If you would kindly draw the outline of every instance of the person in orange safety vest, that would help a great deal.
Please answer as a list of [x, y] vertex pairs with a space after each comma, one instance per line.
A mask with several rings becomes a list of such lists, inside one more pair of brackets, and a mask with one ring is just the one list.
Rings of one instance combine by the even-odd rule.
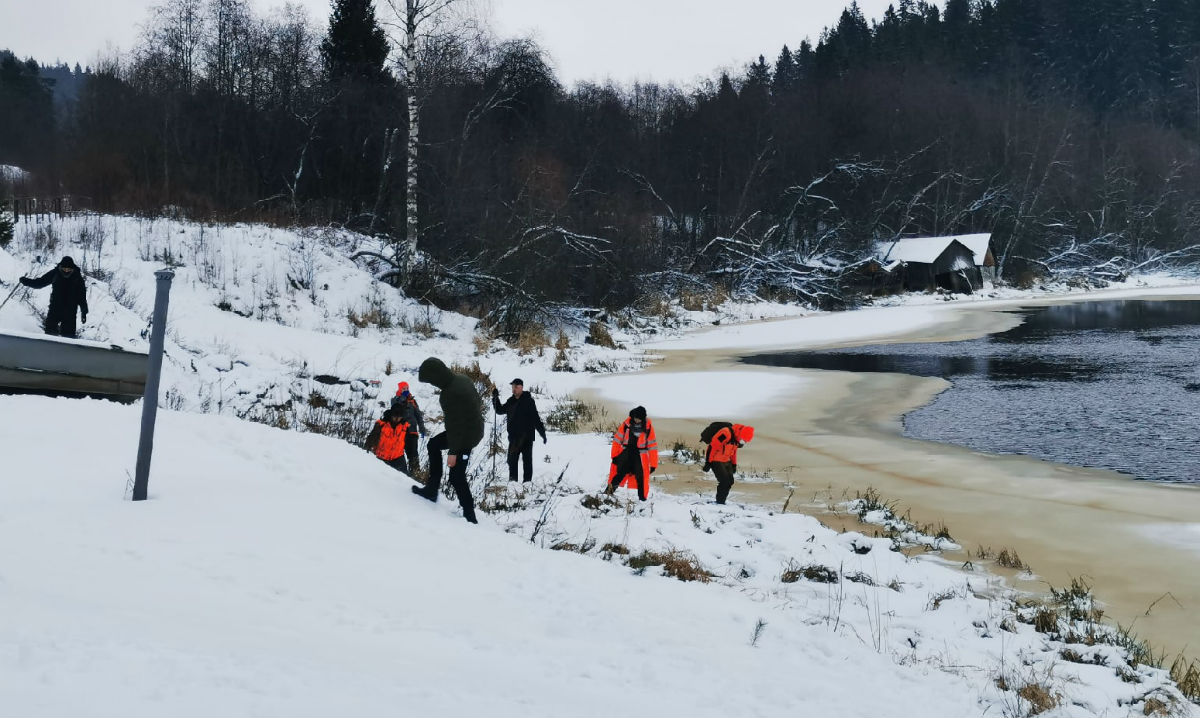
[[405, 457], [405, 445], [410, 423], [403, 420], [400, 411], [394, 408], [389, 408], [383, 415], [381, 419], [376, 421], [364, 444], [365, 449], [374, 453], [376, 457], [398, 471], [408, 474], [409, 470]]
[[703, 470], [707, 472], [711, 469], [718, 482], [716, 497], [716, 504], [725, 504], [734, 482], [734, 475], [737, 470], [737, 451], [754, 437], [754, 427], [726, 422], [714, 422], [701, 433], [701, 440], [708, 444]]
[[647, 417], [646, 408], [639, 406], [630, 411], [629, 416], [615, 432], [611, 449], [611, 463], [606, 493], [611, 494], [620, 486], [637, 489], [640, 500], [645, 501], [648, 495], [649, 479], [658, 466], [658, 456], [657, 443], [653, 426]]

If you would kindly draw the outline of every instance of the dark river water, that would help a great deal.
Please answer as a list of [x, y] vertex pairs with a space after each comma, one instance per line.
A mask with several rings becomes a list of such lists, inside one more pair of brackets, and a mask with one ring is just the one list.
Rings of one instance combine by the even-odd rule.
[[905, 436], [957, 444], [983, 452], [1022, 454], [1075, 465], [1116, 470], [1141, 479], [1176, 482], [1200, 482], [1200, 368], [1197, 351], [1200, 346], [1200, 301], [1142, 301], [1130, 300], [1064, 304], [1017, 310], [1026, 320], [1013, 330], [970, 341], [876, 345], [843, 350], [755, 355], [742, 360], [752, 364], [867, 372], [895, 372], [948, 379], [953, 385], [931, 403], [904, 416]]

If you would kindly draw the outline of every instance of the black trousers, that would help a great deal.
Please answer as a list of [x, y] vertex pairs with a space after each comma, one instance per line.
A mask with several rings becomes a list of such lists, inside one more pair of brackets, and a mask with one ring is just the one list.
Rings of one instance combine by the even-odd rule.
[[626, 474], [633, 474], [636, 481], [639, 499], [645, 501], [647, 496], [646, 478], [644, 472], [640, 453], [636, 451], [630, 451], [626, 450], [619, 454], [616, 460], [617, 471], [609, 486], [614, 489], [618, 487]]
[[734, 483], [734, 473], [732, 463], [728, 462], [712, 462], [711, 468], [718, 482], [716, 494], [716, 503], [724, 505]]
[[534, 437], [510, 437], [507, 458], [509, 473], [509, 480], [513, 482], [517, 481], [518, 471], [518, 459], [522, 459], [524, 482], [531, 482], [533, 470], [533, 453]]
[[[449, 469], [449, 482], [454, 489], [466, 520], [476, 524], [475, 504], [466, 475], [469, 453], [457, 456], [456, 464]], [[440, 487], [443, 474], [443, 465], [441, 452], [448, 450], [448, 440], [446, 432], [441, 432], [430, 439], [427, 445], [429, 456], [429, 477], [424, 490], [434, 499]]]
[[383, 460], [383, 462], [396, 470], [406, 474], [410, 474], [404, 455], [391, 460]]
[[405, 452], [407, 460], [407, 465], [409, 469], [408, 473], [412, 474], [418, 470], [420, 466], [419, 457], [419, 444], [418, 433], [414, 432], [410, 432], [406, 435], [405, 446]]
[[60, 336], [68, 338], [75, 338], [77, 326], [76, 321], [76, 315], [73, 311], [70, 315], [60, 314], [62, 315], [48, 314], [43, 324], [44, 333], [51, 335]]

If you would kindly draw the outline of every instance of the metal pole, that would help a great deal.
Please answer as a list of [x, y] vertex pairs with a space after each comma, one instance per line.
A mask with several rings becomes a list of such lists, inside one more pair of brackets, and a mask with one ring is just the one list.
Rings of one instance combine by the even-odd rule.
[[160, 270], [155, 272], [157, 284], [150, 345], [149, 362], [146, 381], [141, 422], [141, 429], [135, 473], [135, 479], [132, 497], [134, 501], [147, 499], [149, 471], [153, 446], [153, 438], [157, 408], [170, 286], [174, 273], [169, 270]]

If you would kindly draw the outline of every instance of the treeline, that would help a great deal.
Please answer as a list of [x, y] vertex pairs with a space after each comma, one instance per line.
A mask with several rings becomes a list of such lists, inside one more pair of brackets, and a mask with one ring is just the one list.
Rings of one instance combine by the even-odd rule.
[[[1192, 262], [1200, 226], [1200, 3], [1186, 0], [949, 0], [943, 6], [903, 0], [872, 24], [853, 3], [814, 45], [803, 40], [691, 89], [650, 84], [562, 86], [539, 48], [529, 40], [498, 41], [467, 23], [420, 36], [411, 67], [391, 60], [403, 49], [367, 0], [336, 0], [327, 25], [314, 29], [295, 7], [258, 18], [242, 0], [169, 0], [155, 9], [139, 49], [88, 72], [74, 99], [56, 111], [32, 64], [0, 56], [0, 102], [19, 95], [28, 115], [0, 111], [0, 161], [32, 168], [105, 210], [151, 212], [180, 208], [199, 217], [344, 224], [397, 242], [416, 236], [423, 263], [395, 276], [412, 290], [446, 302], [468, 299], [505, 324], [562, 305], [615, 306], [653, 293], [712, 287], [831, 303], [844, 302], [872, 242], [898, 236], [993, 231], [1002, 276], [1014, 281], [1038, 273], [1118, 277], [1135, 270]], [[419, 161], [414, 183], [405, 174], [409, 98], [420, 101]], [[415, 189], [419, 235], [407, 231], [410, 187]], [[451, 1], [426, 6], [448, 14]], [[50, 121], [19, 120], [47, 112]]]

